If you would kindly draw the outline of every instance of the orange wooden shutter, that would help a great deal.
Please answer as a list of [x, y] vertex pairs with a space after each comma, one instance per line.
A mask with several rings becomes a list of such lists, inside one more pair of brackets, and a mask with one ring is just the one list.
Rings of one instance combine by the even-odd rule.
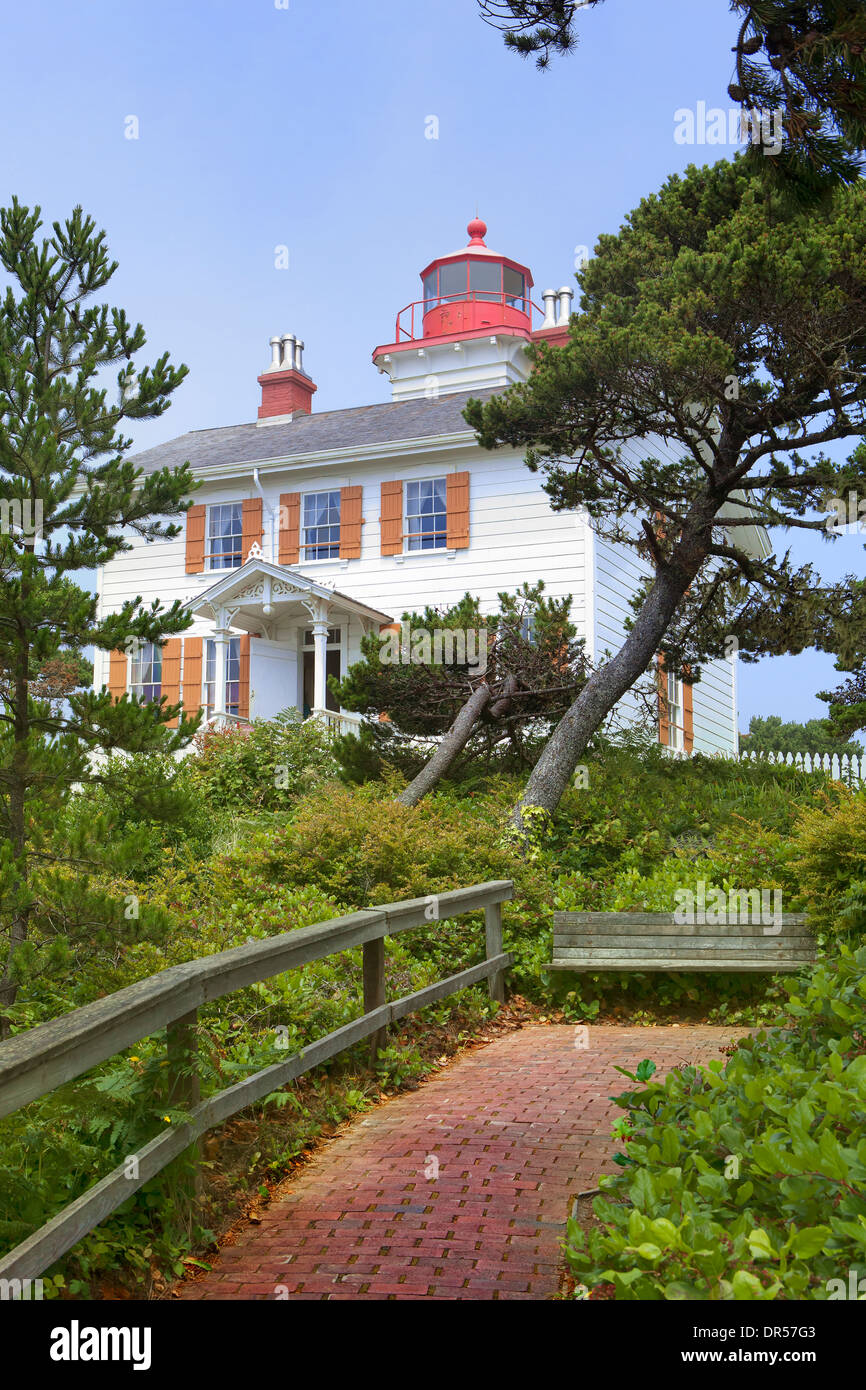
[[280, 495], [279, 552], [279, 563], [286, 565], [298, 564], [299, 558], [300, 534], [300, 492]]
[[362, 503], [362, 488], [358, 486], [341, 488], [340, 543], [340, 559], [361, 559]]
[[469, 544], [469, 472], [451, 474], [447, 475], [447, 548], [452, 549], [467, 548]]
[[[167, 704], [172, 705], [178, 703], [180, 696], [180, 678], [181, 638], [172, 638], [167, 641], [162, 649], [161, 686], [161, 695], [165, 696]], [[170, 722], [170, 727], [177, 727], [177, 717]]]
[[670, 730], [669, 707], [667, 697], [667, 676], [665, 671], [663, 654], [659, 653], [657, 657], [658, 670], [657, 674], [659, 697], [659, 742], [665, 746], [670, 746]]
[[246, 562], [251, 546], [256, 543], [261, 546], [263, 535], [263, 511], [262, 498], [259, 496], [254, 498], [244, 499], [242, 503], [242, 536], [241, 557], [242, 563]]
[[403, 547], [403, 485], [401, 481], [381, 482], [380, 497], [380, 523], [381, 529], [380, 552], [383, 555], [401, 554]]
[[683, 713], [684, 735], [684, 750], [689, 753], [693, 752], [694, 733], [693, 692], [693, 686], [683, 680]]
[[250, 690], [250, 634], [243, 634], [240, 639], [239, 682], [239, 715], [245, 718], [249, 718]]
[[186, 637], [184, 641], [183, 698], [184, 713], [191, 716], [197, 713], [201, 708], [203, 641], [202, 637]]
[[206, 507], [203, 503], [191, 507], [187, 512], [186, 525], [186, 573], [198, 573], [204, 571]]
[[109, 682], [108, 686], [110, 694], [115, 698], [122, 696], [127, 690], [128, 657], [125, 651], [110, 651]]

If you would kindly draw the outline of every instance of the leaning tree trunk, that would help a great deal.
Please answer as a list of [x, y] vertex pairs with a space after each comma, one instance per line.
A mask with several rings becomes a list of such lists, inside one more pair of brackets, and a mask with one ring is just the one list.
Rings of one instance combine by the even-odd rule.
[[433, 788], [448, 771], [465, 746], [491, 696], [491, 689], [483, 682], [475, 690], [460, 710], [450, 729], [441, 739], [433, 755], [409, 785], [397, 799], [402, 805], [414, 806]]
[[531, 774], [524, 793], [512, 812], [512, 823], [523, 838], [526, 834], [525, 810], [536, 806], [553, 814], [591, 737], [622, 696], [633, 686], [650, 664], [685, 592], [703, 562], [693, 554], [686, 573], [683, 569], [660, 571], [623, 646], [613, 658], [592, 675], [553, 732]]

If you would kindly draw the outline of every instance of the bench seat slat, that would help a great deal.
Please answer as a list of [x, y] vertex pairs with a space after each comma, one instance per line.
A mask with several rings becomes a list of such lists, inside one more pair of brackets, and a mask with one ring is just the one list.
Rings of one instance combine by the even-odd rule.
[[674, 913], [558, 912], [554, 912], [554, 945], [552, 966], [557, 969], [588, 971], [654, 971], [779, 972], [800, 970], [816, 959], [816, 947], [804, 914], [780, 914], [781, 922], [764, 924], [757, 913], [740, 920], [722, 923], [677, 923]]
[[566, 971], [604, 973], [659, 972], [698, 973], [706, 972], [727, 973], [790, 973], [804, 968], [810, 961], [796, 962], [787, 958], [775, 960], [771, 959], [746, 961], [736, 958], [726, 960], [718, 959], [710, 960], [666, 959], [656, 957], [643, 960], [638, 959], [613, 961], [578, 960], [570, 961], [552, 960], [552, 968]]
[[805, 926], [783, 926], [778, 930], [767, 930], [775, 924], [741, 923], [724, 924], [719, 926], [704, 923], [673, 926], [664, 922], [641, 925], [631, 929], [623, 924], [610, 924], [595, 921], [580, 927], [554, 924], [554, 940], [583, 940], [590, 935], [599, 939], [607, 936], [617, 939], [638, 938], [699, 938], [722, 939], [733, 937], [749, 938], [771, 936], [775, 938], [794, 942], [813, 939], [812, 934]]
[[636, 951], [642, 953], [668, 952], [700, 955], [732, 952], [746, 954], [753, 952], [763, 953], [769, 951], [778, 954], [803, 951], [811, 954], [812, 946], [807, 938], [788, 939], [774, 936], [731, 936], [723, 939], [708, 937], [689, 939], [650, 935], [641, 937], [629, 936], [620, 937], [588, 935], [584, 938], [554, 939], [555, 953], [575, 949], [593, 949], [615, 951], [625, 954]]

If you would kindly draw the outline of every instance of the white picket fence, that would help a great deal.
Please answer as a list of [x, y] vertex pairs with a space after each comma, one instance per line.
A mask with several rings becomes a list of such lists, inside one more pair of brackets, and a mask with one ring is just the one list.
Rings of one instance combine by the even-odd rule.
[[848, 755], [812, 754], [804, 753], [790, 754], [740, 751], [739, 761], [758, 762], [794, 766], [808, 772], [823, 772], [834, 780], [841, 780], [850, 787], [858, 787], [866, 783], [866, 754], [863, 758]]

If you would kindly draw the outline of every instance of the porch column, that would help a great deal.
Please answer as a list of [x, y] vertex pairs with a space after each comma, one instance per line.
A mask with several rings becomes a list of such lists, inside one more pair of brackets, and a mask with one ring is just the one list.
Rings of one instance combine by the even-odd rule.
[[319, 617], [313, 622], [312, 629], [314, 649], [314, 709], [322, 709], [326, 708], [326, 673], [328, 624], [326, 618]]
[[229, 634], [228, 629], [224, 627], [217, 627], [214, 633], [215, 650], [214, 697], [214, 708], [213, 712], [214, 722], [217, 726], [225, 721], [226, 717], [225, 700]]

